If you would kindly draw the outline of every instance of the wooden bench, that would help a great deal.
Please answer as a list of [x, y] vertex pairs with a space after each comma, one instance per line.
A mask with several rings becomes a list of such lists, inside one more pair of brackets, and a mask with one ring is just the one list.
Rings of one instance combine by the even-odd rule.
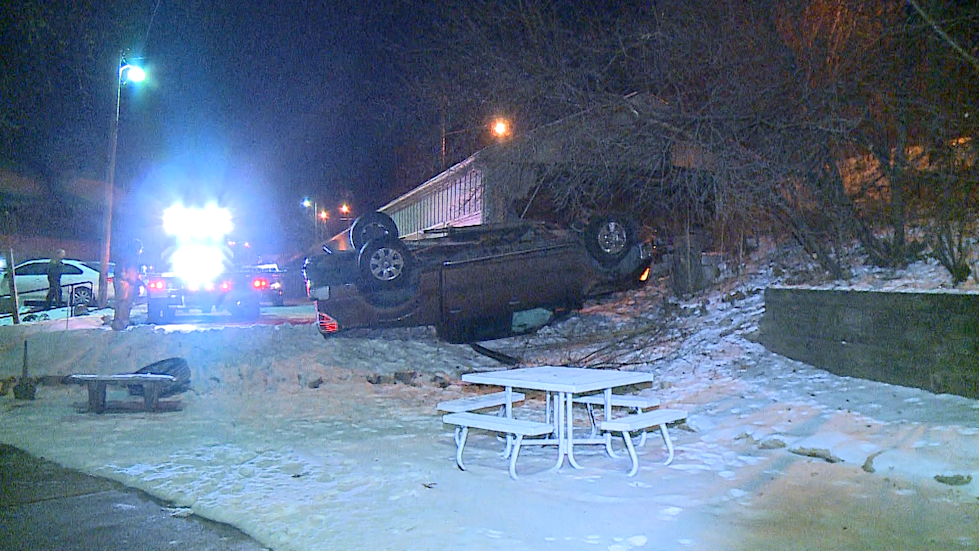
[[[659, 400], [651, 396], [633, 395], [612, 394], [611, 403], [612, 407], [622, 407], [634, 409], [634, 414], [640, 414], [646, 409], [658, 407], [661, 404]], [[593, 395], [578, 396], [574, 397], [574, 402], [586, 404], [588, 413], [592, 428], [592, 436], [595, 437], [595, 430], [597, 426], [593, 408], [594, 405], [600, 405], [604, 407], [605, 402], [604, 398], [604, 394], [591, 394]], [[646, 431], [643, 431], [640, 437], [639, 447], [645, 446], [646, 438]], [[605, 413], [605, 418], [610, 417], [610, 413]]]
[[543, 423], [524, 420], [518, 420], [506, 417], [468, 412], [447, 414], [443, 416], [443, 423], [455, 425], [461, 428], [461, 435], [457, 442], [456, 462], [460, 470], [465, 470], [462, 456], [469, 429], [473, 428], [506, 434], [515, 436], [513, 447], [510, 453], [509, 472], [511, 478], [517, 480], [515, 467], [523, 436], [539, 436], [550, 434], [554, 431], [554, 426], [548, 423]]
[[118, 374], [108, 375], [86, 374], [75, 374], [68, 377], [68, 383], [87, 384], [88, 396], [88, 411], [102, 414], [106, 409], [106, 390], [108, 385], [122, 385], [141, 384], [143, 387], [144, 409], [150, 412], [157, 411], [159, 406], [159, 397], [163, 389], [176, 382], [176, 378], [170, 375], [158, 374]]
[[621, 432], [632, 461], [632, 467], [627, 476], [634, 476], [638, 470], [638, 459], [629, 432], [659, 426], [668, 450], [668, 457], [664, 465], [669, 465], [674, 457], [674, 449], [666, 424], [687, 418], [687, 411], [672, 409], [659, 409], [653, 411], [607, 420], [601, 422], [601, 430], [611, 432]]

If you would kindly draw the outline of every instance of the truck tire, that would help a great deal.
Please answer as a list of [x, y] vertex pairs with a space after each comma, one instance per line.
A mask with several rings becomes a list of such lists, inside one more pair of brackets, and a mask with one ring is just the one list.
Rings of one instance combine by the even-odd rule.
[[637, 241], [637, 223], [629, 217], [617, 215], [607, 215], [598, 217], [590, 222], [584, 232], [584, 241], [585, 247], [589, 254], [604, 267], [613, 267], [624, 258]]
[[412, 258], [410, 253], [404, 244], [394, 236], [387, 236], [382, 238], [370, 241], [361, 248], [358, 257], [358, 263], [365, 290], [376, 289], [386, 290], [400, 288], [408, 281], [411, 268]]
[[349, 239], [353, 249], [359, 250], [369, 242], [375, 240], [390, 236], [396, 239], [399, 237], [399, 231], [394, 221], [387, 214], [380, 212], [372, 212], [363, 215], [355, 219], [349, 230]]

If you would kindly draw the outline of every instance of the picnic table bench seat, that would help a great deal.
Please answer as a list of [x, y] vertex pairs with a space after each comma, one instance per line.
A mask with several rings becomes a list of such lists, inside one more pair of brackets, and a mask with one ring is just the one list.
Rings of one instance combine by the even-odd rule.
[[[450, 413], [459, 413], [468, 412], [495, 407], [499, 407], [499, 414], [502, 418], [505, 414], [506, 395], [505, 391], [501, 391], [491, 393], [476, 395], [438, 403], [436, 407], [438, 411], [442, 411]], [[511, 403], [515, 403], [522, 402], [525, 398], [524, 393], [512, 392]], [[461, 427], [457, 426], [454, 433], [454, 438], [457, 445], [459, 444], [461, 433]], [[508, 454], [510, 447], [510, 443], [508, 438], [506, 451]]]
[[88, 396], [88, 412], [103, 413], [106, 409], [106, 390], [108, 385], [127, 385], [140, 384], [143, 388], [144, 409], [150, 412], [158, 411], [160, 394], [167, 387], [176, 383], [177, 379], [171, 375], [144, 373], [142, 374], [115, 374], [109, 375], [87, 374], [73, 374], [68, 377], [68, 383], [87, 384]]
[[510, 455], [509, 472], [511, 478], [517, 480], [515, 467], [523, 436], [540, 436], [553, 433], [554, 428], [553, 424], [514, 419], [506, 417], [468, 412], [447, 414], [443, 416], [443, 423], [456, 425], [461, 428], [461, 434], [457, 441], [456, 462], [461, 471], [465, 469], [462, 457], [469, 429], [473, 428], [512, 435], [515, 437]]
[[659, 426], [668, 450], [668, 458], [663, 465], [669, 465], [674, 457], [674, 448], [666, 424], [687, 418], [687, 411], [676, 409], [658, 409], [652, 411], [606, 420], [601, 423], [601, 429], [604, 431], [621, 433], [632, 461], [632, 467], [627, 476], [634, 476], [638, 471], [638, 458], [629, 433], [633, 431], [642, 430], [655, 426]]
[[[612, 394], [611, 403], [612, 407], [623, 407], [633, 409], [635, 414], [640, 414], [646, 409], [659, 407], [660, 401], [656, 398], [651, 396], [637, 395]], [[573, 400], [577, 403], [582, 403], [586, 405], [592, 429], [592, 436], [595, 436], [595, 430], [597, 425], [593, 408], [594, 405], [599, 405], [604, 407], [605, 402], [603, 393], [580, 396], [576, 396]], [[647, 434], [645, 430], [640, 435], [639, 447], [644, 446]], [[607, 412], [604, 417], [611, 416]]]
[[[452, 413], [458, 413], [467, 412], [494, 407], [504, 406], [506, 402], [506, 395], [505, 391], [494, 392], [494, 393], [483, 394], [437, 403], [437, 410]], [[523, 401], [525, 397], [524, 393], [513, 392], [511, 402], [515, 403]]]

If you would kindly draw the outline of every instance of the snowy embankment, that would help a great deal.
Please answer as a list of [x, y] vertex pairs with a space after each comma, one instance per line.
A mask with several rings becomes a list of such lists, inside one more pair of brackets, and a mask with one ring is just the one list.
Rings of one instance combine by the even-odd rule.
[[[119, 334], [98, 327], [65, 331], [54, 321], [23, 328], [0, 328], [0, 377], [20, 374], [23, 340], [28, 337], [32, 375], [125, 372], [169, 356], [184, 356], [191, 366], [193, 391], [179, 396], [179, 410], [156, 414], [129, 412], [94, 415], [82, 413], [86, 394], [81, 387], [41, 387], [33, 403], [0, 397], [0, 441], [90, 473], [112, 478], [173, 502], [178, 509], [234, 524], [274, 549], [964, 549], [979, 548], [979, 401], [837, 376], [773, 354], [751, 340], [763, 309], [762, 290], [773, 279], [764, 268], [687, 302], [671, 299], [658, 285], [589, 303], [583, 311], [531, 335], [483, 344], [523, 359], [528, 364], [615, 365], [655, 373], [657, 383], [640, 391], [691, 413], [686, 423], [673, 430], [678, 446], [675, 463], [664, 468], [662, 441], [652, 437], [641, 451], [641, 471], [628, 479], [628, 458], [611, 459], [598, 446], [576, 452], [585, 469], [551, 472], [554, 449], [534, 446], [521, 451], [518, 482], [509, 479], [494, 436], [476, 434], [466, 448], [467, 472], [455, 468], [451, 429], [441, 424], [434, 403], [477, 391], [458, 382], [461, 371], [504, 367], [466, 347], [441, 343], [429, 329], [381, 331], [323, 340], [309, 324], [176, 332], [141, 326]], [[370, 384], [368, 375], [419, 372], [409, 384]], [[517, 415], [541, 416], [544, 400], [531, 392]], [[912, 277], [935, 282], [942, 275], [925, 264]], [[889, 278], [877, 288], [891, 288], [907, 279]], [[122, 390], [109, 401], [129, 399]]]

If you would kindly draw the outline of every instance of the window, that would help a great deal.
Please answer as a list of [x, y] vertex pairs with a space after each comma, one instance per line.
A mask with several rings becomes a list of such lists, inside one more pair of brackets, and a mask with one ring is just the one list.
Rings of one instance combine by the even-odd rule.
[[47, 275], [47, 270], [48, 262], [33, 262], [27, 263], [16, 268], [16, 276], [24, 276]]

